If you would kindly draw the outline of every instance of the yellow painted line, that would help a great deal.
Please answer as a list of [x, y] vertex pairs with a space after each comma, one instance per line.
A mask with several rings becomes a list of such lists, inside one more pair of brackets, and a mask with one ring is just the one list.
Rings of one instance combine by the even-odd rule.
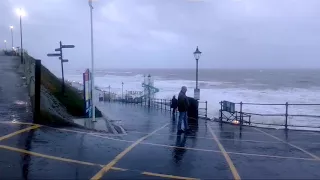
[[23, 129], [17, 131], [4, 136], [0, 137], [0, 141], [7, 139], [11, 137], [27, 131], [41, 127], [41, 125], [36, 125]]
[[[248, 153], [234, 152], [226, 152], [229, 154], [249, 156], [267, 157], [272, 158], [288, 159], [303, 160], [320, 160], [318, 159], [304, 158], [285, 156], [277, 156], [273, 155], [257, 154]], [[99, 133], [93, 133], [82, 131], [72, 130], [60, 128], [55, 128], [47, 126], [44, 127], [52, 128], [57, 130], [74, 132], [75, 133], [81, 133], [86, 134], [97, 137], [102, 138], [130, 143], [136, 142], [134, 141], [127, 140], [112, 138], [113, 137], [108, 137], [109, 134], [102, 134], [102, 132], [100, 137]], [[195, 148], [183, 147], [179, 147], [170, 145], [160, 144], [155, 143], [141, 142], [141, 144], [151, 145], [165, 147], [183, 149], [208, 152], [220, 153], [222, 151], [207, 149]], [[283, 143], [283, 141], [279, 142], [263, 141], [245, 140], [231, 139], [221, 139], [221, 137], [219, 140], [241, 141], [247, 142], [251, 142], [272, 143]], [[33, 125], [37, 125], [40, 127], [41, 125], [30, 123], [18, 122], [4, 121], [0, 121], [0, 124], [18, 124]], [[163, 134], [155, 133], [152, 135], [167, 135]], [[175, 134], [166, 134], [169, 135], [176, 136]], [[320, 144], [320, 143], [310, 143], [313, 144]], [[27, 127], [25, 131], [29, 131]], [[0, 140], [3, 140], [2, 137], [0, 137]], [[296, 141], [297, 144], [300, 141]], [[16, 133], [19, 134], [18, 130]], [[13, 134], [12, 136], [13, 136], [17, 134]], [[194, 137], [192, 136], [187, 136], [190, 137]], [[210, 139], [214, 139], [212, 138], [207, 138]], [[99, 165], [102, 166], [103, 168], [103, 165]], [[28, 127], [31, 128], [33, 127]]]
[[[104, 167], [102, 166], [104, 165], [87, 162], [70, 159], [52, 156], [34, 152], [29, 151], [12, 147], [1, 145], [0, 144], [0, 148], [17, 152], [35, 156], [44, 158], [49, 159], [65, 162], [79, 164], [84, 165], [95, 166]], [[145, 175], [161, 177], [165, 178], [182, 179], [196, 179], [194, 178], [183, 177], [168, 175], [155, 173], [149, 172], [142, 172], [138, 170], [134, 170], [121, 168], [117, 167], [111, 167], [110, 169], [118, 171], [131, 171], [138, 172]], [[243, 155], [243, 154], [256, 156], [256, 154], [239, 153], [229, 152], [227, 153], [236, 154]], [[315, 161], [315, 159], [297, 158], [294, 159], [309, 160]], [[282, 158], [281, 156], [280, 156], [275, 156], [273, 157]], [[260, 155], [262, 156], [269, 157], [268, 155]]]
[[115, 157], [115, 159], [114, 159], [100, 170], [100, 171], [90, 179], [94, 180], [101, 179], [101, 178], [105, 172], [109, 171], [117, 162], [129, 152], [136, 146], [141, 142], [153, 134], [160, 130], [168, 125], [168, 123], [159, 128], [147, 135], [141, 138], [132, 144], [127, 148]]
[[66, 162], [79, 164], [86, 165], [94, 166], [98, 166], [102, 167], [103, 165], [96, 164], [88, 162], [81, 161], [75, 160], [64, 158], [52, 156], [38, 153], [21, 149], [7, 146], [3, 145], [0, 145], [0, 148], [13, 151], [22, 153], [36, 156], [45, 158], [50, 159]]
[[226, 160], [232, 173], [235, 180], [239, 180], [241, 179], [239, 174], [231, 159], [227, 153], [223, 146], [220, 142], [210, 126], [208, 126], [208, 128], [212, 135], [215, 141], [218, 145], [218, 146], [221, 151], [221, 152]]
[[150, 176], [154, 176], [164, 178], [175, 179], [190, 180], [199, 180], [196, 178], [185, 177], [170, 175], [156, 173], [146, 172], [142, 172], [141, 174]]
[[[91, 166], [96, 166], [103, 167], [103, 165], [89, 162], [81, 161], [65, 158], [57, 157], [34, 152], [21, 149], [3, 145], [0, 145], [0, 148], [4, 149], [21, 153], [35, 156], [44, 158], [49, 159], [65, 162]], [[140, 173], [145, 175], [161, 177], [167, 178], [180, 179], [192, 180], [196, 178], [193, 178], [183, 177], [170, 175], [154, 173], [150, 172], [144, 172], [137, 170], [126, 169], [117, 167], [111, 167], [110, 169], [118, 171], [131, 171]]]
[[256, 128], [253, 128], [256, 130], [260, 132], [264, 133], [264, 134], [274, 138], [275, 139], [277, 139], [279, 141], [289, 145], [307, 154], [317, 160], [320, 160], [320, 158], [317, 156], [313, 154], [302, 148], [292, 144], [281, 139], [266, 132]]

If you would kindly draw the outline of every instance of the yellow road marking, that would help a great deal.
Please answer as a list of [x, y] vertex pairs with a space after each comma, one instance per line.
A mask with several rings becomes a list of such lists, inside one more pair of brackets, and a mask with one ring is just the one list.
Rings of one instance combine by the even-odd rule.
[[227, 153], [223, 146], [220, 142], [210, 126], [208, 126], [208, 128], [212, 135], [215, 141], [218, 145], [218, 146], [226, 160], [233, 175], [234, 179], [239, 180], [241, 179], [239, 174], [238, 174], [237, 170], [228, 154]]
[[[34, 152], [21, 149], [3, 145], [0, 145], [0, 148], [4, 149], [21, 153], [35, 156], [44, 158], [49, 159], [65, 162], [78, 164], [85, 165], [94, 166], [103, 167], [103, 165], [89, 162], [81, 161], [65, 158], [57, 157]], [[133, 170], [116, 167], [111, 167], [110, 169], [118, 171], [130, 171], [137, 172], [141, 174], [151, 176], [155, 176], [169, 178], [180, 179], [193, 180], [196, 178], [192, 178], [176, 176], [171, 175], [161, 174], [149, 172], [144, 172], [136, 170]]]
[[185, 177], [177, 176], [162, 174], [147, 172], [143, 172], [140, 174], [146, 175], [160, 177], [165, 178], [176, 179], [191, 180], [198, 180], [197, 178], [193, 178]]
[[[227, 152], [228, 154], [232, 154], [248, 156], [268, 157], [271, 158], [289, 159], [304, 160], [320, 160], [318, 159], [293, 157], [289, 156], [279, 156], [260, 154], [245, 153], [237, 152]], [[55, 128], [47, 126], [44, 127], [46, 127], [56, 129], [56, 130], [67, 131], [86, 134], [93, 136], [112, 140], [125, 142], [132, 143], [136, 141], [134, 141], [126, 140], [109, 137], [108, 138], [109, 134], [102, 134], [102, 132], [100, 137], [100, 135], [97, 135], [101, 133], [91, 133], [83, 131], [72, 130], [60, 128]], [[181, 147], [169, 145], [153, 143], [145, 142], [141, 142], [141, 144], [159, 146], [164, 147], [175, 148], [192, 150], [199, 151], [210, 152], [219, 153], [222, 151], [208, 149], [194, 148], [185, 147]], [[225, 139], [218, 139], [221, 140], [226, 140], [251, 142], [272, 143], [283, 143], [282, 141], [280, 142], [263, 141], [245, 140]], [[38, 125], [38, 124], [19, 122], [15, 122], [13, 123], [16, 124], [34, 125]], [[8, 124], [12, 124], [13, 122], [9, 121], [0, 121], [0, 124], [4, 124], [4, 123]], [[161, 134], [157, 133], [152, 134], [155, 135], [159, 135]], [[175, 136], [175, 134], [167, 134], [170, 135]], [[320, 143], [311, 143], [314, 144], [320, 144]], [[300, 141], [296, 141], [297, 144]], [[165, 135], [166, 134], [162, 134], [160, 135]], [[210, 139], [214, 139], [212, 138], [207, 138]], [[189, 136], [192, 137], [194, 136]]]
[[52, 156], [38, 153], [21, 149], [16, 148], [3, 145], [0, 145], [0, 148], [9, 150], [22, 153], [36, 156], [50, 159], [61, 161], [72, 163], [83, 164], [83, 165], [98, 166], [102, 167], [103, 165], [96, 164], [88, 162], [81, 161], [75, 160], [64, 158]]
[[317, 160], [320, 160], [320, 158], [317, 156], [305, 150], [304, 149], [292, 144], [281, 139], [266, 132], [256, 128], [253, 128], [256, 130], [260, 132], [264, 133], [264, 134], [274, 138], [275, 139], [277, 139], [279, 141], [289, 145], [307, 154]]
[[0, 141], [7, 139], [11, 137], [27, 131], [41, 127], [41, 125], [36, 125], [23, 129], [19, 130], [4, 136], [0, 137]]
[[112, 166], [113, 166], [123, 157], [129, 152], [137, 145], [144, 140], [153, 134], [160, 130], [168, 125], [168, 123], [163, 126], [159, 128], [147, 135], [141, 138], [134, 143], [132, 144], [127, 148], [115, 157], [115, 159], [114, 159], [100, 170], [100, 171], [90, 179], [94, 180], [101, 179], [101, 178], [105, 172], [109, 171]]

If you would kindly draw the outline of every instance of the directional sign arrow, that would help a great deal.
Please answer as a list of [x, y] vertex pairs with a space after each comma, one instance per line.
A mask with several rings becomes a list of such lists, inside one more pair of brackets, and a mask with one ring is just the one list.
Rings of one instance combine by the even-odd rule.
[[60, 48], [56, 48], [55, 51], [61, 51], [61, 49]]
[[62, 62], [68, 62], [68, 59], [63, 59]]
[[60, 53], [50, 53], [48, 54], [46, 55], [50, 57], [53, 56], [60, 56]]
[[76, 46], [72, 45], [63, 45], [60, 47], [65, 48], [74, 48]]

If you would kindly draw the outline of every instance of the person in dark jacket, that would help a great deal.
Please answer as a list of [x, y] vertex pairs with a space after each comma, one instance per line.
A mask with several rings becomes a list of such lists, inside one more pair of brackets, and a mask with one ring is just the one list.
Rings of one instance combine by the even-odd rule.
[[[178, 97], [178, 106], [179, 116], [178, 125], [177, 130], [178, 128], [178, 133], [183, 132], [187, 130], [188, 130], [188, 124], [187, 117], [188, 105], [189, 107], [188, 99], [186, 95], [187, 89], [184, 85], [181, 89], [181, 90]], [[184, 130], [182, 130], [181, 126], [182, 120], [184, 124]]]
[[172, 115], [175, 116], [175, 113], [178, 106], [178, 101], [174, 95], [171, 101], [171, 107], [173, 110], [172, 111]]

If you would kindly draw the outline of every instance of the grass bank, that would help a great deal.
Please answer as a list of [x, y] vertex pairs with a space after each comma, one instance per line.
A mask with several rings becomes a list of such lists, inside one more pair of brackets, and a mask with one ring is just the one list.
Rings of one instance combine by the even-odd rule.
[[[71, 86], [67, 83], [65, 83], [65, 91], [63, 95], [61, 92], [62, 81], [51, 72], [44, 66], [42, 64], [41, 71], [41, 83], [60, 103], [66, 107], [68, 113], [73, 116], [79, 118], [84, 118], [85, 116], [85, 109], [83, 95], [84, 94], [78, 92], [80, 91]], [[102, 117], [102, 113], [96, 108], [95, 111], [96, 117]], [[29, 56], [28, 58], [32, 58], [33, 60], [35, 59]]]

